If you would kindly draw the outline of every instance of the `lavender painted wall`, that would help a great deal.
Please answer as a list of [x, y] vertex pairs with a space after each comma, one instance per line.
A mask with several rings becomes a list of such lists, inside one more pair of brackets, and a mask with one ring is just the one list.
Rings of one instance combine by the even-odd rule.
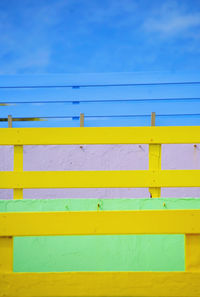
[[[62, 146], [24, 146], [24, 170], [115, 170], [148, 169], [148, 145], [104, 145]], [[40, 189], [34, 190], [32, 189], [24, 190], [24, 198], [113, 198], [132, 198], [149, 197], [148, 189], [140, 189], [135, 189]], [[200, 169], [200, 145], [192, 144], [182, 145], [162, 145], [162, 169]], [[200, 188], [169, 188], [167, 189], [162, 189], [162, 197], [200, 197]], [[13, 170], [13, 148], [9, 146], [0, 146], [0, 171], [9, 170]], [[12, 190], [4, 190], [0, 189], [0, 199], [12, 199]]]

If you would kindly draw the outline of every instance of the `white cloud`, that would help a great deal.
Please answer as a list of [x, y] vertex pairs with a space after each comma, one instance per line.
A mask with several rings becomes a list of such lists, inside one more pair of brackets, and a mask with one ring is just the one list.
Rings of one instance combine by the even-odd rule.
[[[109, 25], [114, 27], [117, 26], [120, 21], [119, 18], [121, 16], [125, 17], [125, 21], [129, 22], [129, 19], [132, 19], [133, 13], [136, 12], [137, 6], [137, 1], [127, 0], [110, 0], [106, 2], [102, 2], [102, 5], [99, 5], [97, 1], [92, 2], [88, 2], [88, 5], [86, 10], [85, 8], [85, 13], [83, 14], [84, 18], [84, 22], [89, 23], [105, 23], [109, 22]], [[114, 22], [113, 23], [113, 18], [116, 18], [114, 17], [118, 17], [118, 23]]]
[[9, 7], [3, 11], [0, 11], [0, 59], [2, 59], [0, 72], [5, 74], [9, 73], [11, 74], [20, 73], [21, 71], [40, 72], [45, 72], [50, 62], [51, 58], [52, 45], [57, 37], [56, 35], [53, 36], [49, 33], [52, 28], [61, 21], [60, 16], [65, 8], [69, 5], [69, 2], [65, 0], [54, 1], [44, 3], [46, 4], [36, 5], [31, 1], [24, 2], [25, 4], [22, 8], [16, 9], [17, 19], [15, 19]]
[[50, 54], [49, 50], [44, 48], [40, 48], [33, 51], [25, 51], [19, 55], [20, 56], [9, 63], [2, 65], [1, 66], [0, 70], [0, 74], [15, 74], [21, 72], [19, 71], [24, 71], [32, 73], [37, 72], [45, 72], [46, 66], [48, 66], [50, 59]]
[[71, 47], [71, 38], [74, 43], [73, 46], [82, 40], [78, 37], [84, 34], [86, 36], [93, 31], [93, 25], [104, 25], [112, 27], [127, 26], [133, 20], [132, 16], [137, 6], [136, 1], [130, 0], [110, 0], [101, 2], [97, 1], [73, 0], [59, 0], [43, 1], [39, 2], [31, 0], [26, 2], [20, 6], [16, 6], [14, 16], [12, 10], [7, 6], [4, 10], [0, 10], [0, 54], [1, 64], [0, 73], [19, 73], [24, 71], [37, 72], [46, 72], [51, 61], [52, 63], [55, 46], [60, 44], [67, 49]]
[[[196, 13], [189, 12], [181, 6], [181, 2], [176, 2], [176, 5], [165, 4], [161, 6], [159, 11], [154, 11], [153, 15], [145, 20], [143, 24], [143, 29], [148, 32], [155, 32], [159, 33], [163, 37], [175, 36], [175, 35], [183, 33], [193, 38], [199, 36], [200, 30], [200, 12], [194, 12]], [[197, 28], [197, 32], [193, 33]]]

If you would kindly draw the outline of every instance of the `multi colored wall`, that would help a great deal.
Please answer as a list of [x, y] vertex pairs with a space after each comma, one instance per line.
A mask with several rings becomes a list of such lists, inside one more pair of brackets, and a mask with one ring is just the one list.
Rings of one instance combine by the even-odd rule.
[[[84, 113], [85, 119], [84, 123], [85, 127], [94, 126], [151, 126], [151, 112], [156, 112], [156, 125], [164, 126], [183, 125], [200, 125], [200, 78], [199, 74], [155, 73], [143, 73], [137, 74], [126, 73], [122, 74], [81, 75], [26, 76], [2, 77], [0, 84], [0, 128], [8, 127], [8, 114], [13, 118], [12, 127], [78, 127], [80, 123], [80, 113]], [[92, 236], [18, 237], [14, 238], [14, 271], [116, 271], [183, 271], [185, 266], [184, 259], [184, 235], [159, 235], [117, 236]], [[184, 188], [162, 189], [161, 196], [169, 198], [149, 199], [149, 189], [119, 189], [41, 189], [37, 190], [29, 189], [23, 191], [24, 201], [12, 201], [12, 190], [0, 190], [0, 212], [13, 211], [64, 211], [87, 210], [130, 210], [153, 209], [195, 209], [200, 207], [200, 199], [187, 197], [200, 197], [200, 188]], [[24, 170], [109, 170], [148, 169], [148, 145], [86, 145], [82, 144], [74, 146], [24, 146]], [[179, 145], [162, 145], [162, 169], [200, 169], [200, 145], [195, 143]], [[0, 170], [5, 171], [13, 170], [13, 147], [0, 147]]]
[[[93, 74], [42, 75], [32, 76], [1, 76], [0, 87], [0, 127], [8, 127], [8, 114], [13, 117], [13, 127], [80, 127], [80, 113], [84, 113], [84, 123], [85, 127], [94, 126], [151, 126], [151, 112], [156, 112], [156, 125], [172, 126], [181, 125], [200, 125], [200, 73], [154, 72], [147, 73], [127, 73]], [[148, 145], [127, 145], [87, 146], [83, 145], [79, 146], [46, 146], [24, 147], [24, 170], [73, 170], [148, 169]], [[24, 198], [130, 198], [149, 197], [148, 189], [60, 189], [50, 190], [24, 190]], [[200, 169], [200, 144], [178, 145], [162, 145], [162, 169]], [[162, 197], [200, 197], [200, 192], [198, 188], [181, 188], [177, 189], [162, 189]], [[12, 147], [0, 147], [0, 170], [12, 170], [13, 164]], [[0, 190], [0, 199], [12, 199], [12, 191]]]

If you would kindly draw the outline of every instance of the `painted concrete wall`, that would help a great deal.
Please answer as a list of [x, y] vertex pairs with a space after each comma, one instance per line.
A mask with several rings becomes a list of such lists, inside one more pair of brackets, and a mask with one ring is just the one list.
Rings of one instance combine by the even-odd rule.
[[[80, 236], [36, 237], [17, 237], [14, 241], [14, 271], [24, 271], [28, 272], [45, 271], [130, 271], [184, 271], [184, 235], [130, 235], [122, 236]], [[200, 209], [200, 199], [176, 199], [170, 198], [168, 199], [66, 199], [44, 200], [0, 201], [0, 212], [31, 211], [57, 211], [104, 210], [123, 210], [154, 209]]]
[[[148, 145], [112, 145], [102, 146], [98, 145], [90, 146], [80, 146], [24, 146], [24, 170], [113, 170], [148, 169]], [[29, 189], [24, 191], [24, 198], [32, 198], [36, 199], [41, 198], [132, 198], [149, 197], [148, 189], [40, 189], [34, 190]], [[192, 144], [186, 145], [162, 145], [162, 169], [200, 169], [200, 145]], [[200, 197], [200, 188], [169, 188], [167, 189], [162, 189], [162, 197]], [[13, 147], [4, 146], [0, 146], [0, 171], [13, 170]], [[4, 190], [0, 189], [0, 199], [12, 199], [12, 190]]]

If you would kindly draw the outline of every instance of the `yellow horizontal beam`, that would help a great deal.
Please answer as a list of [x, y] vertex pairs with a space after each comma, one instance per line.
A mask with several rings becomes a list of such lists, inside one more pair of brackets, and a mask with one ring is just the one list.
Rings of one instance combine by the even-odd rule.
[[147, 171], [141, 170], [136, 171], [46, 171], [28, 172], [26, 171], [18, 173], [19, 172], [0, 172], [0, 188], [92, 188], [121, 187], [148, 187], [148, 185], [152, 183], [153, 177], [151, 173]]
[[200, 297], [200, 273], [184, 272], [65, 272], [63, 273], [10, 273], [0, 274], [0, 297], [50, 297], [54, 296], [59, 297], [80, 296], [87, 297], [99, 296], [103, 297], [108, 296], [119, 297], [130, 296], [139, 296], [164, 297], [168, 296], [179, 297]]
[[10, 129], [4, 128], [0, 128], [0, 145], [40, 145], [63, 144], [141, 144], [148, 143], [152, 144], [169, 143], [200, 143], [200, 126], [181, 126], [177, 127], [97, 127], [71, 128], [14, 128]]
[[117, 188], [152, 187], [200, 187], [200, 170], [162, 170], [158, 171], [146, 170], [125, 170], [113, 171], [108, 171], [28, 171], [20, 172], [4, 171], [0, 172], [0, 188], [8, 189], [11, 188], [19, 189], [24, 188]]
[[153, 172], [153, 184], [155, 184], [155, 187], [200, 187], [200, 170], [162, 170], [158, 171]]
[[128, 234], [200, 234], [200, 210], [141, 210], [137, 211], [91, 211], [69, 212], [16, 212], [0, 213], [0, 236], [30, 236], [63, 235], [105, 235]]

